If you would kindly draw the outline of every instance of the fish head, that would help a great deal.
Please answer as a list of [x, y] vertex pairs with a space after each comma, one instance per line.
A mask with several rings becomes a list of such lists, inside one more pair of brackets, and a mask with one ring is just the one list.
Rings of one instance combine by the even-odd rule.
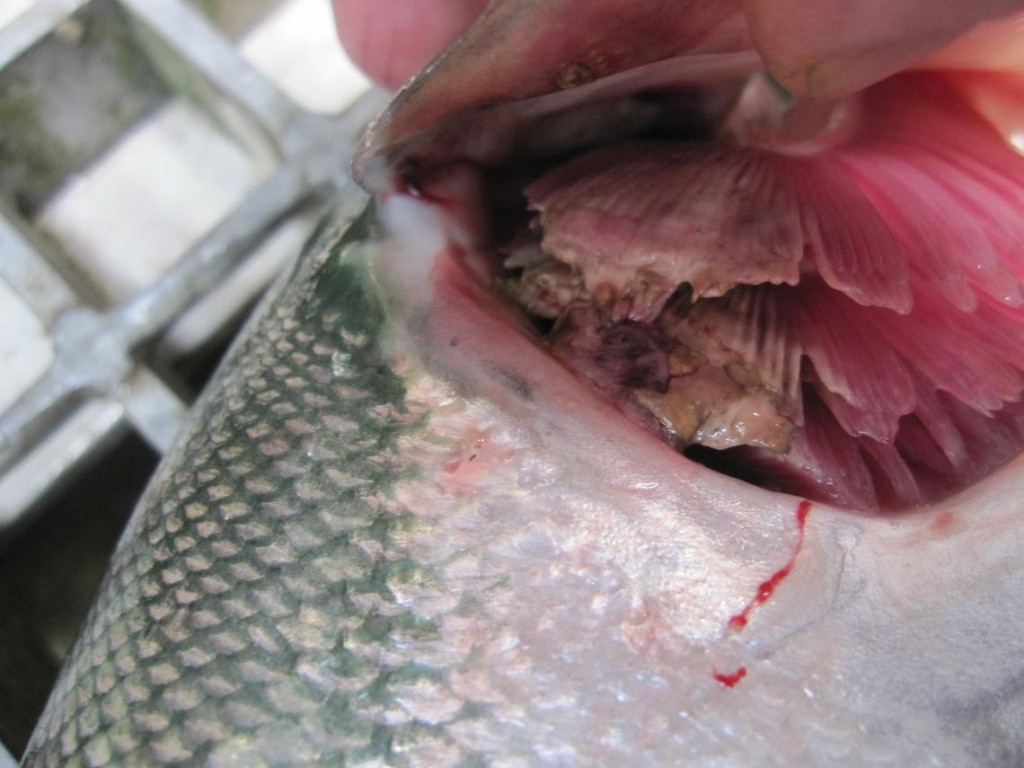
[[353, 164], [356, 177], [382, 200], [411, 196], [438, 210], [447, 241], [456, 244], [483, 283], [502, 286], [492, 300], [531, 322], [555, 326], [543, 343], [645, 426], [727, 473], [866, 514], [919, 507], [966, 489], [1020, 452], [1021, 276], [1016, 254], [1024, 237], [1016, 222], [1024, 163], [1009, 139], [1024, 105], [1017, 40], [1019, 18], [985, 28], [864, 91], [795, 98], [769, 74], [751, 42], [749, 16], [736, 4], [662, 4], [494, 2], [467, 32], [403, 89], [368, 130]]
[[[1024, 103], [1018, 66], [989, 46], [981, 60], [970, 38], [864, 91], [827, 99], [795, 98], [764, 73], [741, 16], [725, 4], [696, 9], [692, 28], [656, 3], [642, 3], [622, 18], [621, 3], [496, 3], [465, 36], [408, 85], [369, 130], [354, 165], [357, 176], [381, 199], [391, 229], [407, 244], [380, 267], [391, 275], [421, 264], [396, 291], [406, 303], [419, 301], [420, 340], [450, 374], [538, 431], [563, 455], [576, 449], [580, 485], [599, 489], [609, 508], [585, 505], [573, 524], [591, 527], [595, 553], [644, 553], [628, 568], [637, 597], [622, 632], [633, 655], [618, 668], [640, 674], [672, 659], [690, 674], [703, 663], [713, 687], [749, 691], [768, 677], [806, 683], [792, 712], [815, 700], [809, 719], [859, 717], [887, 710], [911, 742], [933, 727], [911, 723], [908, 707], [951, 725], [937, 751], [974, 750], [987, 728], [1012, 752], [1021, 745], [999, 725], [1021, 707], [1013, 693], [1023, 525], [1021, 263], [1024, 163], [1010, 141]], [[707, 401], [684, 398], [675, 415], [671, 366], [683, 377], [718, 352], [692, 339], [703, 332], [729, 351], [721, 367], [746, 395], [766, 392], [788, 429], [770, 424], [763, 442], [725, 443], [727, 459], [708, 459], [714, 436], [686, 454], [760, 485], [739, 482], [676, 453], [689, 412]], [[598, 306], [596, 319], [580, 320], [559, 300], [548, 315], [500, 284], [510, 263], [529, 272], [532, 256], [508, 255], [524, 230], [577, 274], [572, 287]], [[593, 365], [594, 351], [621, 344], [631, 360], [660, 355], [670, 372], [637, 399]], [[662, 294], [625, 300], [621, 271], [650, 271], [653, 258], [683, 262]], [[681, 355], [635, 328], [672, 311], [695, 321], [671, 338], [688, 349]], [[424, 247], [423, 216], [438, 240]], [[601, 283], [613, 285], [613, 300], [601, 299]], [[777, 393], [794, 393], [789, 406], [779, 406]], [[982, 643], [985, 663], [968, 663]]]
[[[466, 151], [467, 130], [488, 122], [486, 138], [492, 143], [491, 152], [510, 152], [509, 138], [492, 118], [496, 107], [572, 89], [648, 65], [687, 54], [749, 52], [744, 19], [734, 3], [707, 4], [699, 3], [670, 4], [649, 0], [627, 6], [608, 0], [590, 3], [577, 0], [559, 0], [549, 3], [507, 0], [490, 3], [477, 21], [440, 56], [399, 91], [392, 103], [369, 128], [354, 162], [356, 173], [368, 186], [378, 191], [387, 186], [376, 159], [392, 165], [409, 151], [401, 148], [414, 136], [432, 132], [441, 125], [461, 122], [464, 132], [454, 131], [440, 139], [453, 153]], [[517, 110], [497, 109], [502, 118]], [[510, 119], [521, 128], [525, 116]], [[470, 124], [462, 120], [471, 113], [476, 117]]]

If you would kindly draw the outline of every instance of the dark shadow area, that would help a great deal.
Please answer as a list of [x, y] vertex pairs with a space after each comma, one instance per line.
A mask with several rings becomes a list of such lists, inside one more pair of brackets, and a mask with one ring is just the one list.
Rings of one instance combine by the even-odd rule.
[[63, 662], [94, 600], [114, 548], [128, 518], [157, 463], [158, 457], [139, 436], [131, 432], [91, 469], [46, 503], [44, 508], [0, 557], [0, 703], [0, 741], [17, 756], [23, 751]]

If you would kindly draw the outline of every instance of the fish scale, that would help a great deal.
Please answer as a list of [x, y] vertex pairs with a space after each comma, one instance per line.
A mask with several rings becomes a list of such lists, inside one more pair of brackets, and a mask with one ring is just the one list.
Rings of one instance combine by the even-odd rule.
[[[344, 332], [370, 339], [380, 326], [379, 310], [361, 291], [362, 283], [319, 268], [314, 258], [269, 307], [199, 407], [204, 415], [156, 477], [125, 537], [97, 605], [70, 660], [27, 758], [28, 765], [146, 764], [209, 761], [213, 765], [302, 764], [314, 759], [341, 765], [343, 753], [355, 762], [386, 754], [390, 744], [417, 739], [413, 721], [386, 727], [354, 716], [351, 699], [380, 700], [388, 686], [432, 678], [429, 670], [413, 663], [378, 666], [373, 659], [404, 636], [432, 634], [431, 623], [396, 605], [388, 584], [414, 578], [419, 567], [403, 558], [392, 537], [406, 515], [386, 499], [389, 474], [412, 469], [395, 452], [396, 436], [410, 425], [399, 380], [384, 366], [373, 362], [374, 346], [345, 343]], [[327, 401], [346, 414], [315, 427], [318, 450], [338, 457], [330, 464], [318, 460], [300, 463], [308, 430], [280, 418]], [[331, 355], [348, 354], [351, 364], [331, 370]], [[385, 560], [372, 555], [375, 549], [390, 552]], [[316, 287], [296, 301], [312, 279]]]
[[[409, 262], [409, 253], [380, 243], [368, 214], [343, 234], [329, 225], [242, 337], [198, 406], [191, 430], [164, 462], [124, 534], [99, 599], [37, 727], [24, 763], [28, 766], [177, 765], [243, 766], [343, 765], [831, 765], [887, 765], [934, 760], [947, 765], [1008, 765], [1021, 751], [1020, 737], [1007, 727], [1024, 700], [1001, 679], [1018, 668], [1024, 630], [1019, 567], [994, 582], [992, 574], [1017, 559], [1021, 535], [999, 529], [999, 512], [957, 542], [927, 536], [928, 516], [892, 522], [859, 520], [817, 504], [800, 535], [793, 497], [767, 493], [690, 464], [630, 423], [549, 359], [517, 372], [505, 356], [526, 341], [511, 330], [500, 345], [485, 331], [483, 348], [456, 327], [438, 326], [444, 344], [424, 344], [434, 319], [389, 271]], [[949, 660], [975, 659], [968, 637], [983, 636], [991, 653], [961, 680]], [[983, 547], [992, 559], [948, 567], [954, 547]], [[742, 631], [729, 628], [736, 612], [745, 611]]]

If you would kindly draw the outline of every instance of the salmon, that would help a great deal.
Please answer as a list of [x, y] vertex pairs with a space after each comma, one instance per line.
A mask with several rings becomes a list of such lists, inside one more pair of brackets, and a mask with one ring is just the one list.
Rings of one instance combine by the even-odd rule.
[[[125, 532], [104, 587], [29, 745], [25, 765], [1018, 765], [1024, 758], [1024, 549], [1018, 329], [1020, 161], [1002, 129], [1024, 89], [1008, 73], [910, 72], [837, 102], [795, 102], [764, 76], [736, 17], [710, 6], [686, 20], [644, 2], [624, 37], [613, 2], [530, 4], [494, 3], [475, 28], [402, 92], [369, 131], [354, 168], [378, 200], [354, 218], [350, 205], [324, 226], [249, 326], [203, 397], [189, 431], [167, 457]], [[708, 189], [715, 204], [649, 215], [630, 237], [579, 216], [579, 211], [618, 209], [637, 219], [636, 167], [694, 201], [694, 188]], [[737, 324], [768, 316], [786, 367], [739, 357]], [[664, 225], [692, 249], [649, 265], [643, 292], [635, 289], [630, 247], [649, 249]], [[730, 476], [705, 453], [723, 449], [697, 433], [725, 422], [742, 466]], [[696, 370], [707, 375], [672, 407], [712, 413], [691, 430], [664, 405]], [[870, 230], [878, 261], [849, 262], [821, 243], [855, 242]], [[729, 196], [737, 167], [762, 169], [760, 192]], [[955, 247], [971, 236], [992, 258], [968, 272]], [[771, 406], [774, 415], [748, 440], [754, 411]], [[937, 215], [956, 206], [967, 225]], [[619, 244], [600, 259], [606, 237]]]

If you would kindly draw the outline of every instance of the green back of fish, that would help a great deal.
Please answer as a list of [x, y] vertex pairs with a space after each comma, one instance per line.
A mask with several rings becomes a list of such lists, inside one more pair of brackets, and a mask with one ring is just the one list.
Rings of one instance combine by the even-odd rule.
[[418, 417], [405, 409], [403, 384], [379, 354], [384, 315], [367, 268], [365, 242], [370, 226], [366, 215], [342, 237], [333, 226], [320, 233], [289, 279], [264, 306], [198, 406], [191, 430], [161, 466], [120, 544], [99, 599], [66, 666], [28, 751], [26, 765], [210, 764], [219, 766], [357, 764], [400, 753], [404, 744], [439, 738], [430, 726], [393, 714], [389, 685], [437, 678], [436, 670], [405, 659], [397, 647], [412, 637], [429, 638], [436, 628], [397, 605], [392, 589], [405, 580], [425, 578], [417, 564], [404, 557], [395, 534], [409, 524], [408, 514], [388, 496], [393, 480], [416, 470], [394, 445], [401, 432], [417, 429]]

